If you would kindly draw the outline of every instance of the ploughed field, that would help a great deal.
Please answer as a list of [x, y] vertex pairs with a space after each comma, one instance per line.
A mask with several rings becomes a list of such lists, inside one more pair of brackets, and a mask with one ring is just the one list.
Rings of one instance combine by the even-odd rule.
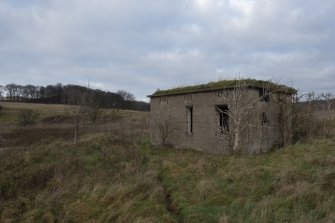
[[[152, 146], [148, 139], [149, 114], [145, 112], [103, 110], [94, 124], [85, 117], [79, 130], [77, 144], [73, 143], [74, 130], [71, 118], [62, 105], [45, 105], [10, 103], [0, 103], [3, 108], [0, 112], [0, 222], [328, 222], [335, 222], [335, 145], [334, 138], [327, 138], [296, 144], [262, 156], [222, 156], [207, 154], [190, 150], [181, 150]], [[35, 124], [24, 127], [16, 125], [17, 114], [26, 107], [37, 109], [40, 115]]]

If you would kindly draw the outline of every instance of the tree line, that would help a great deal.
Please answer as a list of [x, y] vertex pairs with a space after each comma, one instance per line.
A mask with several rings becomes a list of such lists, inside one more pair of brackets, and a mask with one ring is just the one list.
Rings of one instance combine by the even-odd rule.
[[54, 85], [40, 86], [31, 85], [31, 84], [26, 85], [22, 85], [11, 83], [4, 86], [0, 85], [0, 100], [3, 100], [13, 102], [38, 103], [49, 104], [70, 104], [69, 98], [70, 99], [72, 94], [79, 94], [85, 96], [89, 95], [90, 100], [94, 101], [97, 107], [104, 108], [112, 108], [145, 111], [149, 111], [149, 104], [145, 102], [140, 101], [136, 101], [134, 95], [128, 91], [120, 90], [115, 93], [114, 92], [104, 91], [97, 89], [92, 89], [87, 87], [76, 85], [63, 85], [59, 83]]

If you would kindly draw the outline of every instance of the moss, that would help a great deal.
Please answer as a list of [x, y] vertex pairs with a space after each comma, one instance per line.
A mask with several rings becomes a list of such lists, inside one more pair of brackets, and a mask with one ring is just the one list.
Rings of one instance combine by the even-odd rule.
[[210, 82], [206, 84], [194, 85], [190, 86], [178, 87], [170, 89], [164, 90], [157, 90], [151, 97], [163, 96], [166, 95], [183, 94], [197, 92], [201, 92], [213, 90], [225, 89], [234, 88], [239, 82], [243, 83], [244, 82], [250, 87], [261, 88], [266, 87], [270, 89], [272, 91], [281, 91], [286, 92], [290, 94], [292, 94], [296, 93], [296, 90], [292, 88], [282, 85], [280, 85], [267, 81], [252, 79], [246, 79], [240, 80], [234, 79], [236, 80], [223, 80], [215, 82]]

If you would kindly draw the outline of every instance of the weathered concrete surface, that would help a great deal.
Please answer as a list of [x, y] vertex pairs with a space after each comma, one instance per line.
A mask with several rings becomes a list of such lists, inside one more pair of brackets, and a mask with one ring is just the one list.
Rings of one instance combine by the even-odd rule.
[[[184, 94], [168, 96], [152, 97], [150, 103], [151, 108], [150, 115], [150, 139], [153, 144], [160, 144], [161, 140], [160, 129], [159, 125], [166, 119], [170, 126], [169, 128], [174, 130], [168, 136], [166, 143], [181, 148], [191, 148], [202, 151], [213, 153], [227, 154], [231, 153], [231, 144], [226, 140], [218, 140], [217, 129], [218, 125], [218, 113], [216, 109], [216, 105], [228, 105], [229, 109], [233, 108], [233, 104], [229, 104], [228, 99], [233, 92], [231, 89], [221, 90], [208, 92]], [[243, 154], [259, 154], [281, 146], [282, 142], [279, 121], [279, 106], [276, 101], [277, 96], [273, 94], [268, 102], [263, 101], [256, 103], [256, 107], [243, 116], [243, 119], [248, 121], [250, 125], [243, 130], [241, 140]], [[187, 107], [193, 107], [193, 132], [189, 135], [188, 128]], [[248, 89], [248, 96], [255, 100], [259, 99], [259, 90], [255, 89]], [[267, 121], [265, 125], [262, 125], [262, 113], [265, 113]], [[292, 100], [290, 95], [285, 95], [288, 101]], [[229, 118], [229, 126], [232, 126], [233, 122]]]

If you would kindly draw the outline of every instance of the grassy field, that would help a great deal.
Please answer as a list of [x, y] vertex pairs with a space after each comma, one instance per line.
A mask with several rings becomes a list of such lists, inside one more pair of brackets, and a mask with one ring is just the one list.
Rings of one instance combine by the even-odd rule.
[[260, 156], [244, 156], [240, 157], [211, 155], [190, 150], [177, 150], [170, 148], [153, 147], [148, 140], [148, 113], [139, 112], [104, 110], [101, 118], [94, 125], [85, 120], [80, 133], [80, 141], [76, 144], [72, 144], [72, 134], [71, 119], [64, 111], [64, 106], [31, 105], [43, 114], [35, 125], [26, 128], [15, 126], [15, 112], [29, 105], [0, 103], [5, 109], [0, 118], [0, 201], [0, 222], [220, 222], [335, 222], [335, 143], [333, 139], [316, 140], [312, 142], [296, 144], [275, 152]]

